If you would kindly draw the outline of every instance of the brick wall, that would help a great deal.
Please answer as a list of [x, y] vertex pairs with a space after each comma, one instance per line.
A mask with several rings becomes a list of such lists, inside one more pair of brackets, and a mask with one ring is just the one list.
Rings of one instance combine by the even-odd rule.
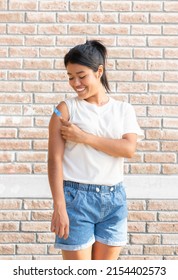
[[[73, 45], [85, 42], [86, 39], [100, 39], [108, 47], [108, 75], [112, 91], [111, 95], [115, 98], [129, 102], [134, 105], [140, 125], [145, 130], [145, 140], [139, 143], [136, 155], [125, 163], [125, 172], [127, 176], [177, 176], [178, 172], [178, 160], [177, 156], [178, 146], [178, 47], [178, 1], [97, 1], [93, 1], [13, 0], [0, 0], [0, 139], [0, 177], [16, 175], [46, 175], [48, 124], [55, 105], [65, 98], [72, 95], [67, 79], [63, 63], [63, 56]], [[15, 198], [8, 200], [1, 194], [0, 206], [0, 258], [15, 256], [25, 258], [27, 253], [34, 258], [40, 257], [53, 258], [56, 253], [52, 247], [53, 236], [49, 231], [49, 224], [52, 208], [52, 202], [41, 197], [37, 202], [29, 196], [22, 199]], [[129, 218], [129, 237], [130, 245], [123, 250], [123, 257], [145, 256], [157, 258], [178, 258], [178, 224], [178, 196], [166, 201], [154, 200], [154, 194], [152, 200], [129, 200], [130, 209]]]
[[[51, 199], [0, 199], [0, 206], [0, 259], [32, 259], [36, 260], [43, 259], [61, 259], [61, 255], [60, 250], [54, 248], [54, 234], [50, 232], [50, 220], [51, 220], [53, 204]], [[178, 259], [178, 211], [178, 200], [130, 200], [128, 202], [129, 213], [128, 230], [128, 244], [122, 251], [120, 259], [155, 259], [159, 260], [164, 259], [169, 260], [174, 259]]]

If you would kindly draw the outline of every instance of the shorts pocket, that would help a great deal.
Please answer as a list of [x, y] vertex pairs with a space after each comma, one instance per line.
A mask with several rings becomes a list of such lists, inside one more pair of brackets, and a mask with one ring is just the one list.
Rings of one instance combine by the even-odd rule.
[[66, 186], [64, 188], [64, 192], [66, 204], [67, 207], [71, 207], [75, 205], [78, 200], [79, 196], [79, 190], [72, 187]]

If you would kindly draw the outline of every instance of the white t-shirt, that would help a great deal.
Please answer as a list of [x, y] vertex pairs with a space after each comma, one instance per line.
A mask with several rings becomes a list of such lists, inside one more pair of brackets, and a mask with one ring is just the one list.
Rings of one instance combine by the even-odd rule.
[[[80, 100], [76, 97], [70, 99], [64, 100], [68, 108], [71, 122], [76, 125], [84, 131], [98, 136], [115, 139], [121, 139], [124, 134], [129, 133], [135, 133], [138, 135], [138, 139], [143, 138], [143, 134], [137, 122], [135, 112], [133, 108], [129, 103], [117, 101], [110, 97], [108, 102], [105, 105], [99, 106], [90, 103], [84, 100]], [[95, 149], [88, 145], [66, 141], [63, 164], [63, 168], [64, 180], [68, 180], [76, 182], [88, 184], [105, 185], [111, 186], [123, 181], [123, 166], [124, 158], [120, 157], [114, 157]]]

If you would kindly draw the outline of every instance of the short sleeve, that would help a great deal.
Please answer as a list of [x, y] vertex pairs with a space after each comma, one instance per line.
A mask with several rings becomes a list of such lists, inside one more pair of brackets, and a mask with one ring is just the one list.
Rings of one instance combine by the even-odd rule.
[[125, 107], [124, 117], [123, 124], [123, 135], [129, 133], [133, 133], [137, 134], [138, 137], [137, 140], [138, 141], [142, 140], [144, 137], [144, 133], [141, 129], [137, 121], [137, 120], [134, 108], [133, 107], [131, 104], [127, 103], [127, 105]]
[[63, 101], [66, 103], [69, 113], [69, 120], [72, 121], [73, 115], [73, 113], [75, 109], [74, 110], [75, 104], [75, 97], [73, 98], [69, 98]]

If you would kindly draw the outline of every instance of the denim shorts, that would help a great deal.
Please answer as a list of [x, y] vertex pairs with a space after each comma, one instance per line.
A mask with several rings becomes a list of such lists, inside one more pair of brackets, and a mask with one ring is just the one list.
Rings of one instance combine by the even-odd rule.
[[72, 251], [84, 249], [92, 245], [95, 241], [112, 246], [121, 246], [127, 244], [127, 210], [126, 195], [124, 187], [122, 183], [112, 186], [96, 185], [79, 183], [68, 181], [64, 181], [64, 189], [67, 211], [69, 218], [69, 237], [66, 239], [60, 238], [56, 234], [55, 244], [55, 248], [59, 248], [63, 250], [68, 250]]

